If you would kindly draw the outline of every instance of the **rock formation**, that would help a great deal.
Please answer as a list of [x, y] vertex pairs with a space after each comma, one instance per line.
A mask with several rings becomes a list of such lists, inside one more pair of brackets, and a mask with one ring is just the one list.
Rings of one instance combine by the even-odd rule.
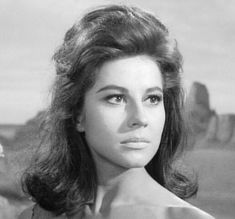
[[186, 110], [188, 114], [190, 126], [189, 134], [190, 142], [196, 147], [221, 147], [228, 148], [228, 144], [230, 149], [235, 149], [235, 114], [230, 114], [218, 115], [215, 111], [210, 108], [209, 93], [205, 85], [198, 82], [194, 82], [187, 97], [186, 102]]
[[207, 130], [210, 118], [214, 113], [210, 108], [209, 98], [209, 94], [207, 89], [206, 86], [195, 81], [191, 87], [191, 88], [186, 101], [186, 110], [188, 113], [193, 131], [197, 133], [204, 132]]

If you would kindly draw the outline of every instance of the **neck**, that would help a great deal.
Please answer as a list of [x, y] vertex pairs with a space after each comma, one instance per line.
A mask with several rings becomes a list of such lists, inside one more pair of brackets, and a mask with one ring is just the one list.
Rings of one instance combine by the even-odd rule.
[[90, 206], [90, 209], [94, 215], [95, 214], [104, 211], [110, 208], [111, 206], [126, 205], [134, 202], [135, 198], [139, 195], [143, 195], [141, 189], [146, 187], [146, 186], [151, 184], [154, 180], [149, 176], [144, 167], [134, 168], [126, 168], [122, 166], [119, 166], [100, 156], [93, 152], [93, 157], [96, 165], [96, 169], [98, 178], [98, 183], [95, 200]]
[[119, 170], [111, 174], [108, 170], [107, 172], [103, 171], [103, 174], [97, 175], [99, 176], [98, 180], [99, 180], [95, 201], [92, 207], [93, 214], [104, 211], [108, 209], [112, 206], [125, 205], [133, 203], [135, 201], [135, 197], [137, 196], [140, 189], [145, 187], [147, 182], [149, 182], [151, 177], [149, 176], [144, 167], [139, 168], [134, 168]]
[[107, 188], [107, 189], [127, 183], [134, 180], [136, 178], [140, 178], [145, 177], [147, 173], [144, 167], [140, 167], [142, 168], [135, 168], [125, 169], [121, 171], [119, 170], [118, 172], [110, 174], [103, 175], [99, 177], [98, 185], [101, 187]]

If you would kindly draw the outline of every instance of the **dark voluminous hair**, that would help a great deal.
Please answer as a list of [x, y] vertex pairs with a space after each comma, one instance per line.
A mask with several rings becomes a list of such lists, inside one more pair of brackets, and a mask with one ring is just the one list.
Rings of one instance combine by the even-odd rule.
[[153, 15], [137, 8], [120, 5], [110, 5], [93, 10], [86, 14], [67, 31], [62, 44], [53, 56], [55, 62], [57, 75], [55, 81], [51, 105], [48, 111], [46, 126], [48, 130], [46, 134], [48, 151], [38, 156], [24, 174], [23, 181], [24, 188], [27, 192], [41, 207], [58, 215], [65, 213], [69, 215], [82, 211], [86, 203], [94, 198], [96, 194], [97, 182], [96, 168], [92, 157], [83, 135], [76, 130], [77, 117], [83, 106], [84, 95], [95, 83], [97, 69], [106, 61], [124, 57], [140, 55], [147, 55], [154, 59], [162, 74], [163, 84], [164, 105], [166, 114], [165, 124], [159, 148], [157, 152], [149, 164], [145, 167], [149, 174], [160, 184], [183, 199], [190, 197], [197, 192], [197, 184], [195, 180], [191, 180], [178, 170], [174, 168], [174, 160], [185, 144], [184, 137], [184, 123], [182, 115], [183, 97], [180, 76], [182, 68], [182, 57], [179, 51], [175, 40], [170, 39], [167, 28]]

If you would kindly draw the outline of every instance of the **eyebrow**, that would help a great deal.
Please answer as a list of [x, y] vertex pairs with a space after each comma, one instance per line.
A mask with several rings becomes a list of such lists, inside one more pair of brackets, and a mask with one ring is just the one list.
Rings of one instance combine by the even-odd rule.
[[[97, 93], [107, 90], [117, 90], [123, 92], [128, 93], [128, 89], [125, 88], [120, 86], [114, 85], [108, 85], [100, 89], [95, 93]], [[162, 88], [161, 88], [157, 86], [149, 88], [146, 90], [146, 93], [148, 93], [156, 91], [161, 91], [159, 92], [163, 93]]]

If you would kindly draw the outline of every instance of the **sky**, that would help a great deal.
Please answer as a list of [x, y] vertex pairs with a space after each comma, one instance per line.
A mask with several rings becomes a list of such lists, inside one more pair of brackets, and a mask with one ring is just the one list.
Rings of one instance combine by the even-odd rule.
[[183, 80], [186, 91], [195, 80], [206, 85], [210, 94], [210, 105], [218, 114], [231, 113], [235, 113], [235, 40], [235, 1], [231, 0], [155, 0], [129, 0], [124, 1], [110, 0], [33, 0], [0, 0], [0, 26], [1, 30], [0, 39], [0, 64], [1, 68], [0, 77], [0, 124], [20, 124], [35, 116], [38, 111], [43, 109], [50, 103], [50, 97], [49, 93], [55, 74], [53, 63], [51, 58], [56, 49], [62, 42], [65, 33], [79, 17], [92, 7], [112, 3], [121, 3], [138, 6], [146, 10], [154, 13], [169, 29], [171, 35], [177, 40], [179, 48], [184, 58], [184, 67]]

